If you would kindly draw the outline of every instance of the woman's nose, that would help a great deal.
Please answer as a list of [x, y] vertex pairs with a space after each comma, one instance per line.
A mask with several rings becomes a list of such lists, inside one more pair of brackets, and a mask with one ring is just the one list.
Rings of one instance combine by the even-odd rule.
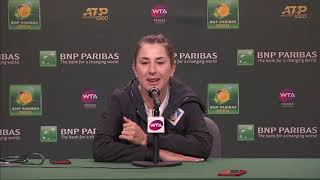
[[156, 63], [150, 63], [149, 68], [149, 73], [151, 74], [155, 74], [157, 71]]

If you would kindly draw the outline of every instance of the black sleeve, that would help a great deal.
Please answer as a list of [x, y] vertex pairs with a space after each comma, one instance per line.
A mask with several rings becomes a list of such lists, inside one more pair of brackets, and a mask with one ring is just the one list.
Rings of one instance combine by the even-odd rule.
[[149, 152], [152, 152], [145, 146], [132, 144], [127, 141], [118, 139], [122, 129], [122, 117], [121, 106], [119, 98], [123, 95], [120, 90], [115, 90], [112, 94], [111, 98], [107, 102], [106, 110], [102, 113], [100, 122], [99, 122], [93, 142], [93, 156], [95, 161], [103, 161], [124, 162], [128, 162], [136, 160], [146, 160], [150, 156]]
[[207, 159], [210, 155], [213, 137], [210, 134], [206, 124], [203, 117], [203, 112], [200, 107], [198, 103], [194, 102], [190, 102], [183, 105], [181, 108], [184, 112], [184, 121], [178, 123], [184, 123], [185, 129], [185, 135], [176, 134], [160, 135], [160, 148], [168, 150], [174, 152], [186, 155], [195, 157], [199, 157]]

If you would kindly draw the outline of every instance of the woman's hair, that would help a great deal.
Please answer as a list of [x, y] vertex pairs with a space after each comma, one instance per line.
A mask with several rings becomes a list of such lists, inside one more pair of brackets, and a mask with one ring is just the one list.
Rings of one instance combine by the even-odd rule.
[[174, 49], [172, 44], [171, 43], [164, 35], [160, 34], [157, 34], [153, 35], [148, 35], [143, 37], [137, 42], [136, 47], [135, 53], [134, 56], [133, 65], [136, 65], [137, 56], [139, 51], [144, 43], [151, 44], [158, 44], [162, 45], [165, 49], [170, 59], [170, 63], [173, 64], [175, 64], [174, 55]]

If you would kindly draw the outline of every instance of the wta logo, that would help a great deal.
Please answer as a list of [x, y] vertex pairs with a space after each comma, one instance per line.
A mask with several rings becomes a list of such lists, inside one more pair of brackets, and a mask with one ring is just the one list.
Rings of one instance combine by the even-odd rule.
[[155, 5], [151, 10], [151, 16], [154, 18], [162, 18], [167, 15], [168, 11], [168, 8], [166, 6], [162, 5]]
[[88, 91], [84, 91], [81, 97], [81, 101], [84, 103], [94, 103], [98, 98], [97, 94], [95, 90], [86, 90]]
[[160, 116], [149, 116], [148, 118], [148, 122], [147, 127], [148, 125], [147, 132], [150, 133], [164, 133], [164, 117]]
[[283, 103], [292, 102], [296, 96], [295, 97], [295, 92], [291, 89], [288, 88], [283, 90], [279, 93], [279, 100]]
[[150, 129], [154, 131], [160, 130], [163, 126], [163, 122], [160, 120], [156, 120], [152, 122], [151, 122], [149, 126]]
[[280, 92], [278, 97], [281, 103], [281, 106], [286, 108], [289, 107], [293, 107], [294, 105], [294, 100], [296, 96], [296, 94], [292, 89], [288, 88], [285, 89]]

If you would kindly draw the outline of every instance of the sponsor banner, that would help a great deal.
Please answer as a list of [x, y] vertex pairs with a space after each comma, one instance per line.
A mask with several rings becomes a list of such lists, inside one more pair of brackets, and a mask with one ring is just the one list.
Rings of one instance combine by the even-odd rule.
[[210, 29], [238, 29], [239, 27], [239, 4], [238, 0], [208, 0], [207, 3], [207, 28]]
[[5, 128], [1, 128], [0, 131], [0, 142], [18, 141], [21, 139], [22, 134], [22, 130], [18, 128], [13, 129]]
[[314, 50], [297, 51], [289, 50], [285, 50], [281, 51], [257, 51], [256, 53], [256, 57], [257, 63], [272, 64], [270, 63], [279, 64], [313, 64], [318, 63], [318, 52]]
[[19, 65], [20, 63], [21, 57], [20, 53], [14, 52], [12, 53], [0, 52], [0, 66], [15, 65]]
[[93, 139], [96, 132], [96, 128], [61, 128], [60, 131], [61, 140], [91, 140]]
[[294, 140], [302, 139], [303, 140], [317, 140], [319, 136], [319, 128], [316, 126], [262, 126], [257, 126], [253, 124], [239, 124], [237, 130], [237, 140], [240, 141], [254, 141], [260, 139], [264, 139], [263, 140], [267, 139], [280, 140], [284, 141], [289, 139]]
[[168, 13], [168, 7], [165, 5], [158, 4], [158, 5], [153, 6], [151, 9], [150, 14], [153, 19], [153, 22], [156, 24], [162, 24], [166, 23], [166, 17]]
[[42, 114], [42, 92], [41, 85], [31, 85], [26, 84], [22, 85], [10, 85], [9, 90], [10, 95], [9, 96], [9, 102], [10, 116], [41, 116]]
[[271, 51], [273, 50], [267, 51], [262, 51], [251, 49], [238, 49], [237, 52], [237, 65], [242, 66], [251, 66], [255, 64], [255, 62], [261, 64], [314, 64], [319, 62], [318, 57], [318, 51], [314, 50], [295, 51], [293, 50]]
[[109, 9], [106, 7], [88, 7], [83, 11], [82, 18], [88, 20], [92, 20], [96, 21], [103, 22], [109, 21]]
[[317, 139], [318, 137], [318, 131], [319, 133], [318, 127], [314, 126], [286, 126], [272, 127], [268, 126], [270, 127], [256, 127], [257, 137], [257, 138], [262, 139]]
[[9, 0], [8, 3], [8, 24], [9, 30], [40, 30], [41, 26], [40, 13], [40, 0]]
[[41, 126], [40, 129], [40, 142], [47, 143], [54, 143], [58, 142], [58, 138], [60, 138], [59, 142], [60, 141], [71, 141], [69, 140], [76, 141], [87, 140], [91, 140], [93, 139], [96, 132], [96, 128], [59, 128], [56, 126]]
[[41, 68], [42, 67], [56, 67], [57, 64], [64, 65], [108, 65], [119, 64], [120, 54], [117, 52], [67, 52], [62, 52], [58, 53], [55, 51], [40, 51], [40, 57], [39, 59]]
[[194, 51], [192, 52], [178, 52], [174, 54], [176, 62], [176, 64], [193, 64], [197, 65], [212, 64], [217, 64], [218, 62], [218, 53], [213, 51], [212, 52], [208, 52], [202, 51], [204, 52], [198, 52]]
[[208, 114], [239, 114], [239, 84], [231, 84], [215, 83], [211, 83], [213, 84], [208, 84]]

